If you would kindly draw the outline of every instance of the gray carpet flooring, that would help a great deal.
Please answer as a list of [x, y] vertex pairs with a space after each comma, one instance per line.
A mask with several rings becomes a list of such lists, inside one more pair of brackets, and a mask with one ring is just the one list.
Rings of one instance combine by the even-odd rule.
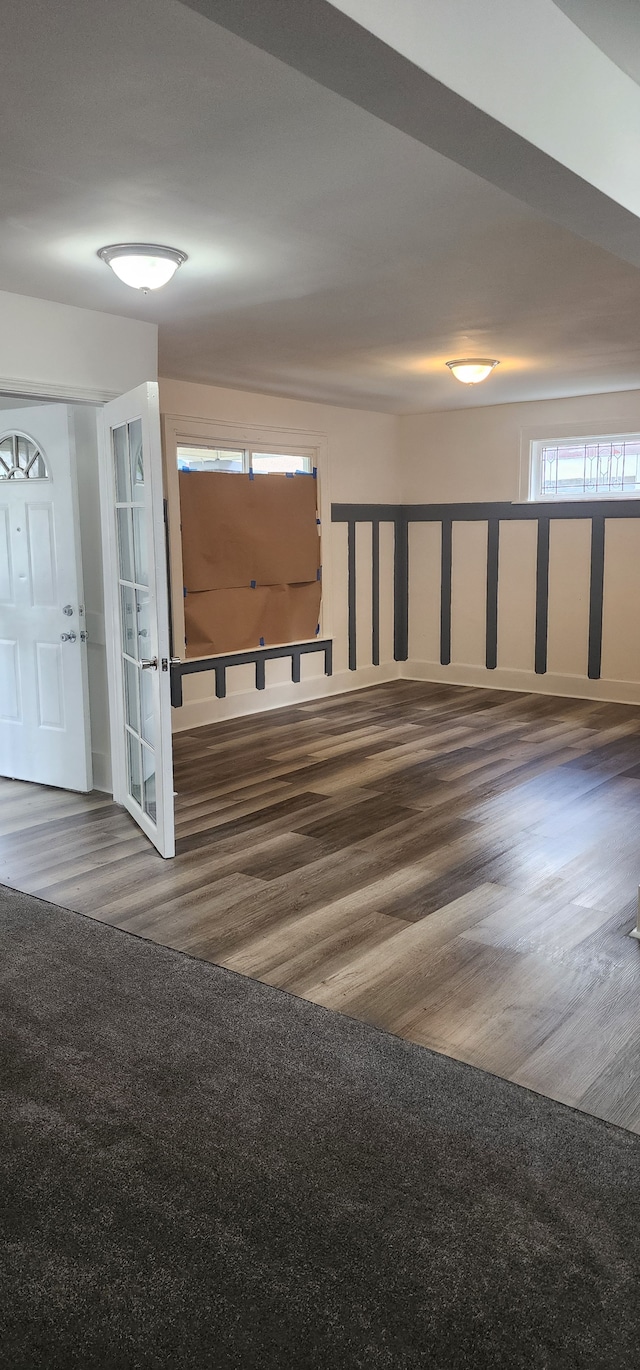
[[0, 1364], [11, 1369], [241, 1367], [395, 1368], [628, 1367], [639, 1363], [640, 1138], [440, 1056], [260, 984], [12, 891], [0, 890], [1, 1153]]

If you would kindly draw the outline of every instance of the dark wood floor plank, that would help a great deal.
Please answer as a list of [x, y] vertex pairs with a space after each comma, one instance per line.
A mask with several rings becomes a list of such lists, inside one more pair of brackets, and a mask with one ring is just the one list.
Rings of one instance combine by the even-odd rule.
[[164, 863], [126, 813], [100, 794], [86, 796], [0, 780], [0, 880], [135, 933], [213, 961], [365, 1020], [640, 1132], [640, 944], [627, 936], [634, 920], [640, 871], [640, 708], [627, 705], [406, 681], [400, 681], [175, 735], [177, 856]]

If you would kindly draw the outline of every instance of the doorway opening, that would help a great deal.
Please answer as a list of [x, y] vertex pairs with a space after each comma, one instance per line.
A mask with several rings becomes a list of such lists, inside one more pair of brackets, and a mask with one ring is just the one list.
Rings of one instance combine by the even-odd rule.
[[82, 792], [111, 789], [108, 698], [106, 670], [98, 465], [97, 412], [94, 406], [39, 402], [31, 397], [1, 396], [0, 401], [0, 774], [17, 780]]
[[33, 402], [22, 397], [4, 399], [0, 418], [0, 776], [81, 793], [100, 787], [125, 807], [164, 857], [174, 855], [167, 590], [158, 386], [151, 381], [101, 406]]

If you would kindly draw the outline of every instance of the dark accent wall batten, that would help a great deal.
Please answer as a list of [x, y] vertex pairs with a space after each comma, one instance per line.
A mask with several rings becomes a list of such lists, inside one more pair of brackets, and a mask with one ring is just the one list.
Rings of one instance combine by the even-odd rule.
[[218, 699], [226, 698], [226, 671], [233, 666], [251, 664], [255, 666], [256, 689], [263, 690], [266, 684], [265, 671], [265, 661], [291, 657], [291, 678], [293, 683], [300, 683], [300, 662], [303, 655], [322, 652], [324, 656], [325, 675], [332, 676], [332, 639], [316, 639], [315, 641], [298, 643], [283, 646], [262, 648], [208, 658], [197, 658], [185, 661], [173, 660], [170, 666], [171, 705], [180, 708], [183, 703], [183, 676], [213, 671], [215, 679], [215, 694]]
[[540, 675], [547, 672], [548, 604], [550, 518], [546, 516], [538, 518], [537, 542], [536, 579], [535, 647], [535, 672]]
[[408, 532], [408, 524], [403, 512], [399, 511], [394, 520], [394, 660], [401, 661], [408, 659], [408, 613], [409, 591]]
[[500, 522], [537, 522], [536, 602], [535, 607], [535, 673], [544, 674], [547, 670], [548, 641], [550, 525], [553, 520], [592, 520], [589, 609], [588, 678], [600, 679], [602, 650], [605, 525], [607, 519], [640, 519], [640, 500], [581, 500], [528, 503], [492, 502], [423, 504], [332, 504], [332, 521], [348, 523], [349, 669], [356, 670], [355, 540], [357, 523], [372, 524], [372, 660], [379, 665], [379, 522], [394, 522], [394, 659], [406, 660], [409, 654], [408, 633], [409, 572], [408, 531], [410, 523], [440, 523], [442, 532], [440, 603], [440, 661], [444, 666], [451, 662], [452, 523], [487, 521], [486, 668], [492, 671], [497, 665], [499, 546]]
[[489, 518], [487, 526], [487, 573], [486, 596], [486, 667], [491, 670], [496, 669], [497, 663], [498, 601], [499, 536], [500, 524], [497, 518]]
[[372, 524], [372, 664], [375, 666], [379, 665], [379, 633], [380, 611], [380, 587], [379, 564], [379, 536], [380, 524], [376, 519]]
[[589, 624], [588, 659], [588, 679], [599, 679], [601, 674], [604, 572], [605, 540], [605, 520], [603, 514], [592, 517], [591, 534]]
[[348, 662], [350, 671], [355, 671], [357, 667], [356, 609], [356, 524], [354, 520], [350, 520], [348, 524]]
[[440, 618], [440, 662], [444, 665], [450, 664], [451, 658], [451, 601], [452, 579], [452, 521], [450, 517], [442, 520], [441, 529], [441, 595]]

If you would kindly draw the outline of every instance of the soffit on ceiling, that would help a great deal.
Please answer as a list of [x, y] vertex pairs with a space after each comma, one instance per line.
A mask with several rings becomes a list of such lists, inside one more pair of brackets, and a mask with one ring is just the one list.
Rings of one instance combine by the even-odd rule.
[[640, 5], [637, 0], [604, 0], [554, 0], [554, 2], [591, 41], [631, 78], [640, 84]]
[[[167, 376], [398, 412], [636, 387], [640, 381], [640, 349], [637, 336], [640, 272], [532, 213], [519, 202], [173, 0], [110, 0], [109, 6], [87, 6], [84, 0], [14, 0], [3, 7], [3, 47], [9, 55], [0, 84], [0, 289], [159, 322], [161, 373]], [[120, 283], [94, 255], [105, 242], [154, 239], [186, 249], [190, 259], [166, 291], [143, 298]], [[465, 389], [445, 372], [447, 358], [471, 353], [501, 357], [502, 365], [486, 389]]]

